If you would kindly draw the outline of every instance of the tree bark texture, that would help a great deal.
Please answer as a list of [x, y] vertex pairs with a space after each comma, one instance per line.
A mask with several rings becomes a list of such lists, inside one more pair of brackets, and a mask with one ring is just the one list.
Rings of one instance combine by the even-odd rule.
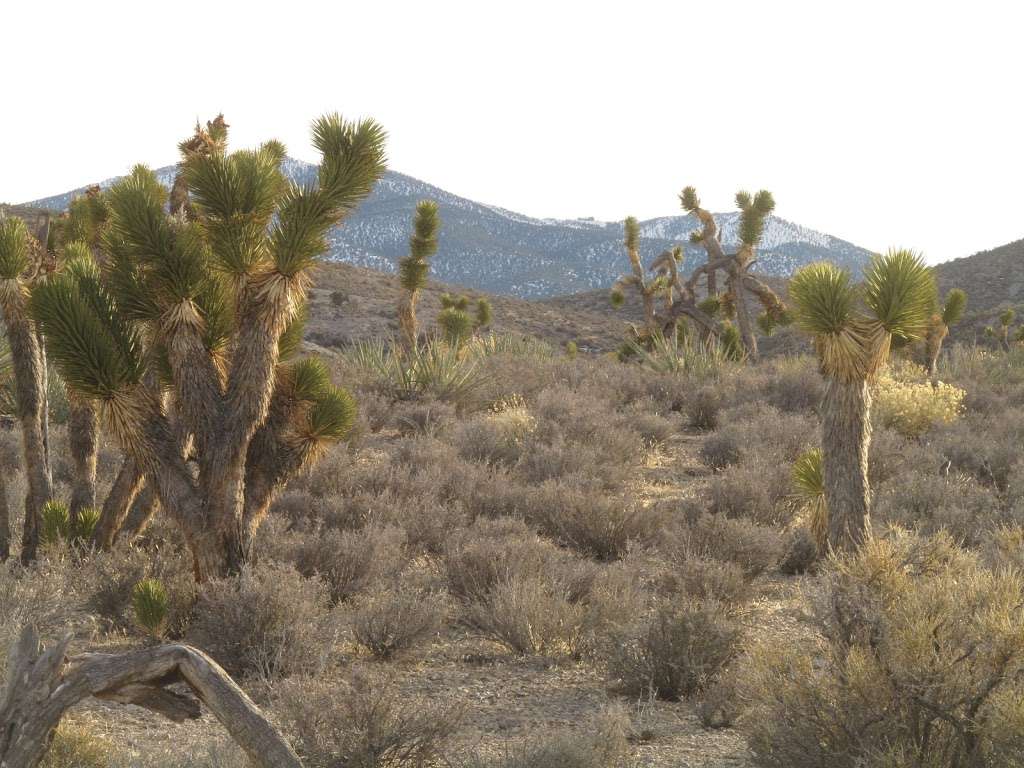
[[838, 550], [849, 550], [857, 547], [870, 532], [870, 514], [871, 494], [868, 476], [868, 456], [871, 434], [870, 414], [871, 396], [867, 381], [845, 382], [828, 377], [823, 406], [822, 437], [825, 488], [829, 519], [828, 530], [828, 542], [831, 547]]

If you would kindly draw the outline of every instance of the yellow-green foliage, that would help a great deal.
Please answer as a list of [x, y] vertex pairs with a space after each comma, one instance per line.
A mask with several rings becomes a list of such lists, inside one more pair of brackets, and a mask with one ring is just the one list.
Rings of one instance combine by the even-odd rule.
[[132, 593], [132, 600], [136, 621], [153, 636], [158, 637], [162, 635], [166, 627], [169, 605], [167, 593], [162, 583], [156, 579], [148, 578], [136, 583]]
[[64, 722], [57, 728], [49, 749], [40, 764], [40, 768], [109, 768], [113, 757], [110, 744], [103, 739], [95, 735], [91, 729]]
[[928, 382], [896, 378], [889, 373], [878, 378], [873, 390], [875, 415], [879, 423], [892, 428], [907, 437], [919, 437], [936, 424], [950, 424], [958, 419], [962, 411], [965, 391], [952, 385], [938, 382], [934, 385]]
[[65, 502], [58, 500], [51, 500], [44, 505], [42, 512], [42, 519], [41, 540], [47, 544], [54, 544], [62, 540], [71, 542], [76, 541], [82, 541], [90, 538], [100, 516], [100, 510], [93, 508], [81, 509], [75, 522], [71, 520], [68, 506]]

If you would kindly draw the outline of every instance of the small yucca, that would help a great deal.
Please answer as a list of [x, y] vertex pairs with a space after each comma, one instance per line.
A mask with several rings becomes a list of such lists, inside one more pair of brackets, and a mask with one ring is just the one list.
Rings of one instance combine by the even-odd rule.
[[138, 582], [132, 590], [132, 603], [136, 620], [138, 624], [155, 637], [162, 636], [166, 628], [167, 618], [169, 610], [169, 601], [165, 588], [159, 580], [151, 578], [147, 578]]
[[77, 519], [74, 523], [69, 525], [69, 529], [70, 538], [77, 541], [88, 541], [91, 537], [100, 517], [100, 510], [93, 507], [80, 509]]
[[792, 471], [792, 484], [793, 490], [790, 501], [800, 523], [807, 528], [820, 553], [824, 551], [827, 545], [828, 513], [824, 482], [823, 458], [821, 448], [812, 448], [801, 454], [794, 463]]
[[44, 544], [54, 544], [69, 538], [70, 520], [69, 508], [65, 502], [58, 500], [49, 500], [42, 509], [42, 518], [41, 539]]

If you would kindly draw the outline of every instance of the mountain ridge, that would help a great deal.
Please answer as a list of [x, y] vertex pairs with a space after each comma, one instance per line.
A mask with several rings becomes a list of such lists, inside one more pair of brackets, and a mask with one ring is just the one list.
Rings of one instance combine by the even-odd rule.
[[[541, 219], [465, 198], [409, 176], [389, 170], [355, 213], [329, 233], [329, 259], [393, 273], [398, 259], [406, 254], [413, 210], [417, 201], [428, 197], [440, 204], [442, 223], [437, 254], [432, 261], [432, 274], [440, 281], [522, 298], [546, 298], [609, 287], [627, 266], [622, 249], [622, 222], [606, 222], [594, 219]], [[843, 240], [772, 215], [768, 220], [755, 271], [783, 278], [810, 261], [829, 259], [859, 276], [870, 255], [869, 251]], [[641, 254], [646, 261], [675, 244], [685, 247], [684, 269], [689, 270], [706, 257], [700, 247], [689, 244], [688, 234], [699, 226], [692, 215], [658, 217], [641, 221]], [[288, 157], [282, 167], [287, 176], [300, 184], [315, 181], [316, 165]], [[726, 247], [738, 243], [739, 212], [716, 213]], [[28, 205], [62, 210], [82, 188], [34, 201]], [[171, 185], [177, 167], [168, 165], [155, 171], [162, 184]], [[118, 176], [99, 183], [109, 187]]]

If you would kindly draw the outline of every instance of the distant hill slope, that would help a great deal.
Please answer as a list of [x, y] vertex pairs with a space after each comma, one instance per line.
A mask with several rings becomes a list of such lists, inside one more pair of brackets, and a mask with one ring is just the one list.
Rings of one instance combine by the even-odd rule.
[[993, 249], [937, 265], [936, 269], [940, 290], [943, 294], [951, 288], [960, 287], [968, 293], [968, 306], [964, 321], [953, 329], [953, 338], [967, 341], [979, 336], [985, 325], [992, 324], [1001, 310], [1011, 306], [1017, 310], [1018, 318], [1024, 320], [1024, 238]]
[[[439, 250], [433, 261], [432, 275], [443, 281], [522, 298], [540, 298], [608, 287], [624, 271], [621, 222], [607, 223], [588, 219], [566, 220], [537, 219], [462, 198], [403, 174], [389, 171], [354, 215], [330, 234], [330, 259], [389, 272], [394, 270], [397, 260], [406, 253], [415, 202], [429, 197], [439, 203], [442, 217]], [[833, 260], [859, 274], [869, 255], [867, 251], [847, 242], [776, 217], [770, 217], [758, 255], [758, 272], [785, 277], [807, 262], [823, 259]], [[645, 261], [676, 244], [685, 244], [688, 269], [704, 258], [702, 251], [687, 243], [688, 233], [697, 227], [692, 216], [671, 216], [642, 221], [642, 250]], [[288, 158], [284, 172], [299, 183], [315, 179], [316, 166]], [[726, 245], [737, 243], [738, 212], [717, 215]], [[37, 206], [62, 210], [79, 189], [30, 203]], [[162, 182], [170, 186], [176, 169], [171, 166], [156, 171]], [[114, 179], [101, 183], [107, 187]]]

